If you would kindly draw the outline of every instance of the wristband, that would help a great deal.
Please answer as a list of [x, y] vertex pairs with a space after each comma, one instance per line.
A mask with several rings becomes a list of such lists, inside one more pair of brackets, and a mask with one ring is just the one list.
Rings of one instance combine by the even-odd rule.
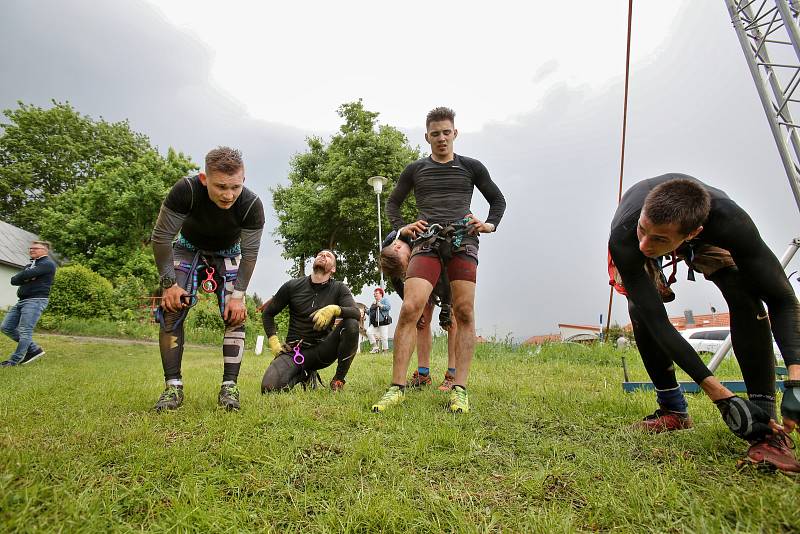
[[234, 290], [231, 295], [232, 300], [233, 299], [240, 299], [244, 300], [245, 296], [245, 292], [240, 290]]

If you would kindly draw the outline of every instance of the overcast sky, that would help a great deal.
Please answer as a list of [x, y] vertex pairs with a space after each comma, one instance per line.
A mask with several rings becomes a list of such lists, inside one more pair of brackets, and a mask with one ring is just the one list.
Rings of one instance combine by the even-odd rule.
[[[114, 121], [127, 119], [164, 151], [171, 145], [199, 162], [210, 148], [222, 144], [240, 147], [246, 158], [248, 185], [261, 196], [269, 210], [268, 224], [251, 290], [268, 297], [287, 279], [285, 263], [271, 233], [276, 224], [267, 188], [286, 181], [290, 157], [304, 149], [306, 135], [331, 135], [338, 127], [337, 106], [359, 98], [387, 124], [401, 128], [413, 144], [424, 144], [424, 117], [429, 109], [444, 104], [457, 110], [457, 152], [482, 160], [508, 200], [508, 209], [497, 233], [482, 238], [476, 304], [478, 333], [519, 338], [556, 331], [558, 322], [596, 324], [607, 305], [606, 242], [617, 196], [627, 2], [464, 2], [454, 3], [308, 2], [280, 3], [183, 1], [5, 1], [0, 19], [0, 108], [14, 107], [17, 100], [46, 106], [51, 99], [70, 101], [80, 112]], [[636, 2], [625, 188], [641, 179], [669, 172], [685, 172], [725, 190], [753, 216], [767, 243], [781, 256], [790, 240], [799, 235], [798, 212], [723, 2]], [[670, 313], [708, 313], [711, 305], [722, 311], [728, 308], [710, 282], [688, 282], [682, 269]], [[614, 321], [628, 322], [623, 298], [615, 297]], [[485, 217], [489, 207], [477, 191], [473, 211]], [[369, 287], [360, 299], [368, 303]]]

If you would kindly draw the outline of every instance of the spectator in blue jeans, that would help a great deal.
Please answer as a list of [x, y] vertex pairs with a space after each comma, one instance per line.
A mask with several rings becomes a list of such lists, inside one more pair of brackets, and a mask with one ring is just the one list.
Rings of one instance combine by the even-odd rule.
[[31, 340], [35, 326], [48, 303], [50, 290], [52, 285], [57, 265], [48, 257], [50, 244], [44, 241], [33, 241], [29, 248], [31, 262], [21, 271], [11, 278], [11, 284], [19, 287], [17, 292], [18, 302], [10, 308], [3, 321], [0, 330], [17, 343], [16, 351], [6, 361], [0, 362], [1, 366], [14, 366], [29, 363], [45, 354], [44, 349]]

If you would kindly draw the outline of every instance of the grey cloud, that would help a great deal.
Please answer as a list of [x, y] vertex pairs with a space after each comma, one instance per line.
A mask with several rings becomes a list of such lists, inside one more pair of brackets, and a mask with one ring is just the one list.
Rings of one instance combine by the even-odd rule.
[[[210, 80], [211, 54], [202, 43], [168, 23], [151, 6], [135, 1], [94, 2], [86, 0], [29, 2], [13, 0], [5, 3], [0, 23], [0, 47], [7, 52], [0, 57], [0, 108], [14, 108], [18, 100], [44, 106], [52, 99], [71, 102], [80, 112], [109, 120], [129, 119], [134, 130], [147, 134], [164, 152], [169, 145], [190, 155], [200, 165], [208, 149], [223, 144], [240, 148], [245, 156], [248, 186], [259, 193], [268, 209], [271, 204], [267, 188], [285, 180], [290, 156], [304, 149], [305, 131], [251, 119], [242, 105], [214, 87]], [[262, 295], [275, 289], [274, 280], [284, 278], [286, 266], [271, 235], [266, 232], [262, 245], [262, 259], [256, 270], [254, 288]], [[276, 225], [273, 214], [268, 221], [270, 229]]]
[[558, 70], [559, 64], [557, 60], [553, 59], [544, 63], [538, 67], [532, 78], [533, 83], [538, 83], [543, 81], [553, 74]]

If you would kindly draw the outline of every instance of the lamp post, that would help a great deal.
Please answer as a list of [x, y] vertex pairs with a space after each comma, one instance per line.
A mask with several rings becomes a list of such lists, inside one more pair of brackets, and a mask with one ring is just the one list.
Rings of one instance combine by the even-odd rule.
[[[387, 183], [388, 179], [382, 176], [372, 176], [366, 182], [372, 187], [376, 194], [377, 204], [378, 230], [378, 262], [380, 256], [382, 240], [381, 217], [380, 196], [384, 185]], [[379, 265], [380, 283], [380, 287], [384, 288], [384, 281], [383, 274]]]

